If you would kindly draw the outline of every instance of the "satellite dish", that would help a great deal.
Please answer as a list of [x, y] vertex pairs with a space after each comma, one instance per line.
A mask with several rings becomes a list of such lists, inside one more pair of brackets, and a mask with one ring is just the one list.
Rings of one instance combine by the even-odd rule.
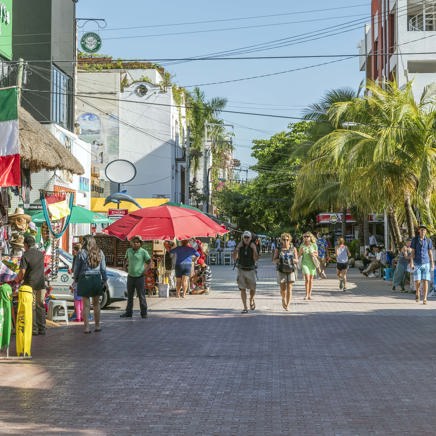
[[148, 90], [146, 86], [144, 85], [138, 85], [140, 86], [136, 87], [135, 92], [139, 97], [144, 97], [146, 94]]
[[131, 162], [127, 160], [122, 159], [118, 159], [112, 161], [108, 163], [105, 169], [105, 174], [108, 180], [112, 182], [120, 184], [127, 183], [134, 179], [136, 175], [136, 169], [135, 165]]

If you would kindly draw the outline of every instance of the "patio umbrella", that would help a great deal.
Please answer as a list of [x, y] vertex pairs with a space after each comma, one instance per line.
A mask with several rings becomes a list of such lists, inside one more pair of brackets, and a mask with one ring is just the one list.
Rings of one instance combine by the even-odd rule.
[[[72, 206], [72, 214], [70, 219], [70, 223], [75, 224], [108, 224], [114, 221], [102, 214], [94, 212], [83, 207], [77, 206]], [[32, 221], [37, 224], [44, 223], [45, 221], [44, 215], [42, 211], [32, 216]]]
[[191, 209], [174, 206], [161, 205], [161, 206], [140, 209], [129, 214], [110, 225], [103, 232], [123, 240], [130, 239], [134, 236], [139, 235], [145, 240], [170, 240], [175, 238], [180, 240], [189, 239], [195, 237], [206, 237], [226, 234], [228, 231], [203, 214]]

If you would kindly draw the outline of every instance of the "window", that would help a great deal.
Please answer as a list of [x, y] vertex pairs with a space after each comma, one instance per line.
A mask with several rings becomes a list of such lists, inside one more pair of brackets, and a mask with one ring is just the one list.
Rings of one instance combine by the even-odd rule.
[[72, 84], [72, 79], [56, 67], [52, 65], [52, 89], [51, 120], [70, 131], [72, 128], [73, 98], [72, 93], [73, 89]]

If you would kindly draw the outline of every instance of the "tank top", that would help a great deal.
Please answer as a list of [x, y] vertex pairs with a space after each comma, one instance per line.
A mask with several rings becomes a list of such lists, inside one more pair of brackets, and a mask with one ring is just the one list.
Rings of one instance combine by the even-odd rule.
[[242, 244], [239, 249], [238, 258], [238, 266], [243, 269], [254, 269], [255, 263], [254, 264], [253, 254], [253, 250], [250, 243], [250, 245], [248, 245]]
[[337, 262], [338, 263], [348, 263], [348, 256], [347, 247], [343, 245], [338, 247]]

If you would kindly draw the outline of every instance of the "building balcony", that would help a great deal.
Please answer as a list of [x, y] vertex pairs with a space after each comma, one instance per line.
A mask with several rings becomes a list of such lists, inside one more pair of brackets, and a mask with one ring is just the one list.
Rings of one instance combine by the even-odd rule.
[[436, 1], [424, 1], [417, 4], [415, 3], [409, 3], [408, 8], [408, 31], [436, 31]]

